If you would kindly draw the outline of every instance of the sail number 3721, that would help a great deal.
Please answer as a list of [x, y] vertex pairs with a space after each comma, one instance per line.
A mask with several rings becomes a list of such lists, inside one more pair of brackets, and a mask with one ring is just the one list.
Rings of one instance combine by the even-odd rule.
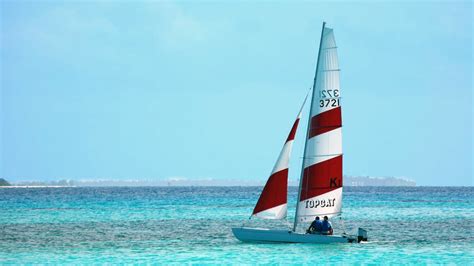
[[336, 107], [340, 106], [340, 101], [339, 96], [340, 98], [339, 90], [320, 90], [319, 93], [320, 99], [319, 104], [320, 102], [320, 107]]

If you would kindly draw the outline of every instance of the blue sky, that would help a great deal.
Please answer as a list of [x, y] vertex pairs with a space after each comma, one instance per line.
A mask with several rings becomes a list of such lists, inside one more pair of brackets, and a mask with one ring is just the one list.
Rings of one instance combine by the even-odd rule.
[[[340, 60], [343, 97], [344, 174], [349, 175], [392, 176], [411, 178], [421, 185], [473, 185], [472, 28], [472, 2], [317, 3], [261, 2], [93, 2], [47, 2], [1, 1], [1, 141], [0, 176], [12, 181], [99, 178], [126, 179], [208, 178], [221, 179], [266, 179], [291, 126], [307, 90], [312, 83], [322, 20], [334, 29]], [[294, 150], [290, 173], [292, 179], [299, 178], [304, 130], [300, 130]]]

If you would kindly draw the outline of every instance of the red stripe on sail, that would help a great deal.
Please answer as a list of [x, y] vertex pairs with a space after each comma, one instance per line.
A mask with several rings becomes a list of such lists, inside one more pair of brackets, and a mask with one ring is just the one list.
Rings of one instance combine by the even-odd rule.
[[341, 106], [333, 109], [320, 113], [316, 115], [311, 118], [309, 137], [307, 138], [311, 138], [313, 137], [327, 132], [333, 130], [342, 126], [341, 113]]
[[297, 118], [293, 125], [293, 126], [290, 132], [286, 141], [287, 142], [293, 140], [294, 140], [297, 129], [299, 122], [299, 120], [301, 119]]
[[268, 209], [287, 203], [287, 185], [288, 169], [284, 169], [272, 174], [269, 178], [252, 213], [255, 214]]
[[302, 185], [301, 190], [300, 201], [302, 201], [313, 197], [318, 196], [336, 189], [342, 187], [343, 178], [342, 163], [342, 155], [333, 158], [310, 166], [304, 169]]

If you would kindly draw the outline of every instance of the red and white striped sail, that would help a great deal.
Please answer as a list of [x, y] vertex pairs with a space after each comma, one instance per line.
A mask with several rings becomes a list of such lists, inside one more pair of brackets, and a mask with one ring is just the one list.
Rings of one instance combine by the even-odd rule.
[[260, 218], [269, 219], [282, 219], [286, 217], [287, 213], [287, 197], [288, 175], [289, 161], [291, 153], [292, 147], [304, 104], [306, 101], [306, 97], [303, 104], [287, 138], [278, 158], [256, 205], [252, 215]]
[[323, 26], [320, 49], [313, 93], [308, 134], [306, 141], [304, 159], [300, 183], [300, 188], [295, 227], [297, 222], [313, 220], [315, 216], [326, 216], [330, 217], [340, 213], [342, 204], [342, 185], [343, 179], [342, 162], [341, 101], [341, 94], [339, 78], [339, 67], [335, 40], [333, 30]]

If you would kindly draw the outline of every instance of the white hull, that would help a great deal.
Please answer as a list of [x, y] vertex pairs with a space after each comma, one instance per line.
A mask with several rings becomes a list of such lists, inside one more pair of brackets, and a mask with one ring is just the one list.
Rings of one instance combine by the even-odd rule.
[[358, 242], [358, 238], [354, 236], [342, 235], [328, 235], [306, 234], [296, 233], [291, 231], [285, 230], [278, 230], [255, 228], [250, 228], [242, 227], [240, 228], [232, 228], [232, 231], [236, 238], [244, 242], [271, 242], [294, 243], [318, 243], [322, 244], [331, 243], [347, 243]]

